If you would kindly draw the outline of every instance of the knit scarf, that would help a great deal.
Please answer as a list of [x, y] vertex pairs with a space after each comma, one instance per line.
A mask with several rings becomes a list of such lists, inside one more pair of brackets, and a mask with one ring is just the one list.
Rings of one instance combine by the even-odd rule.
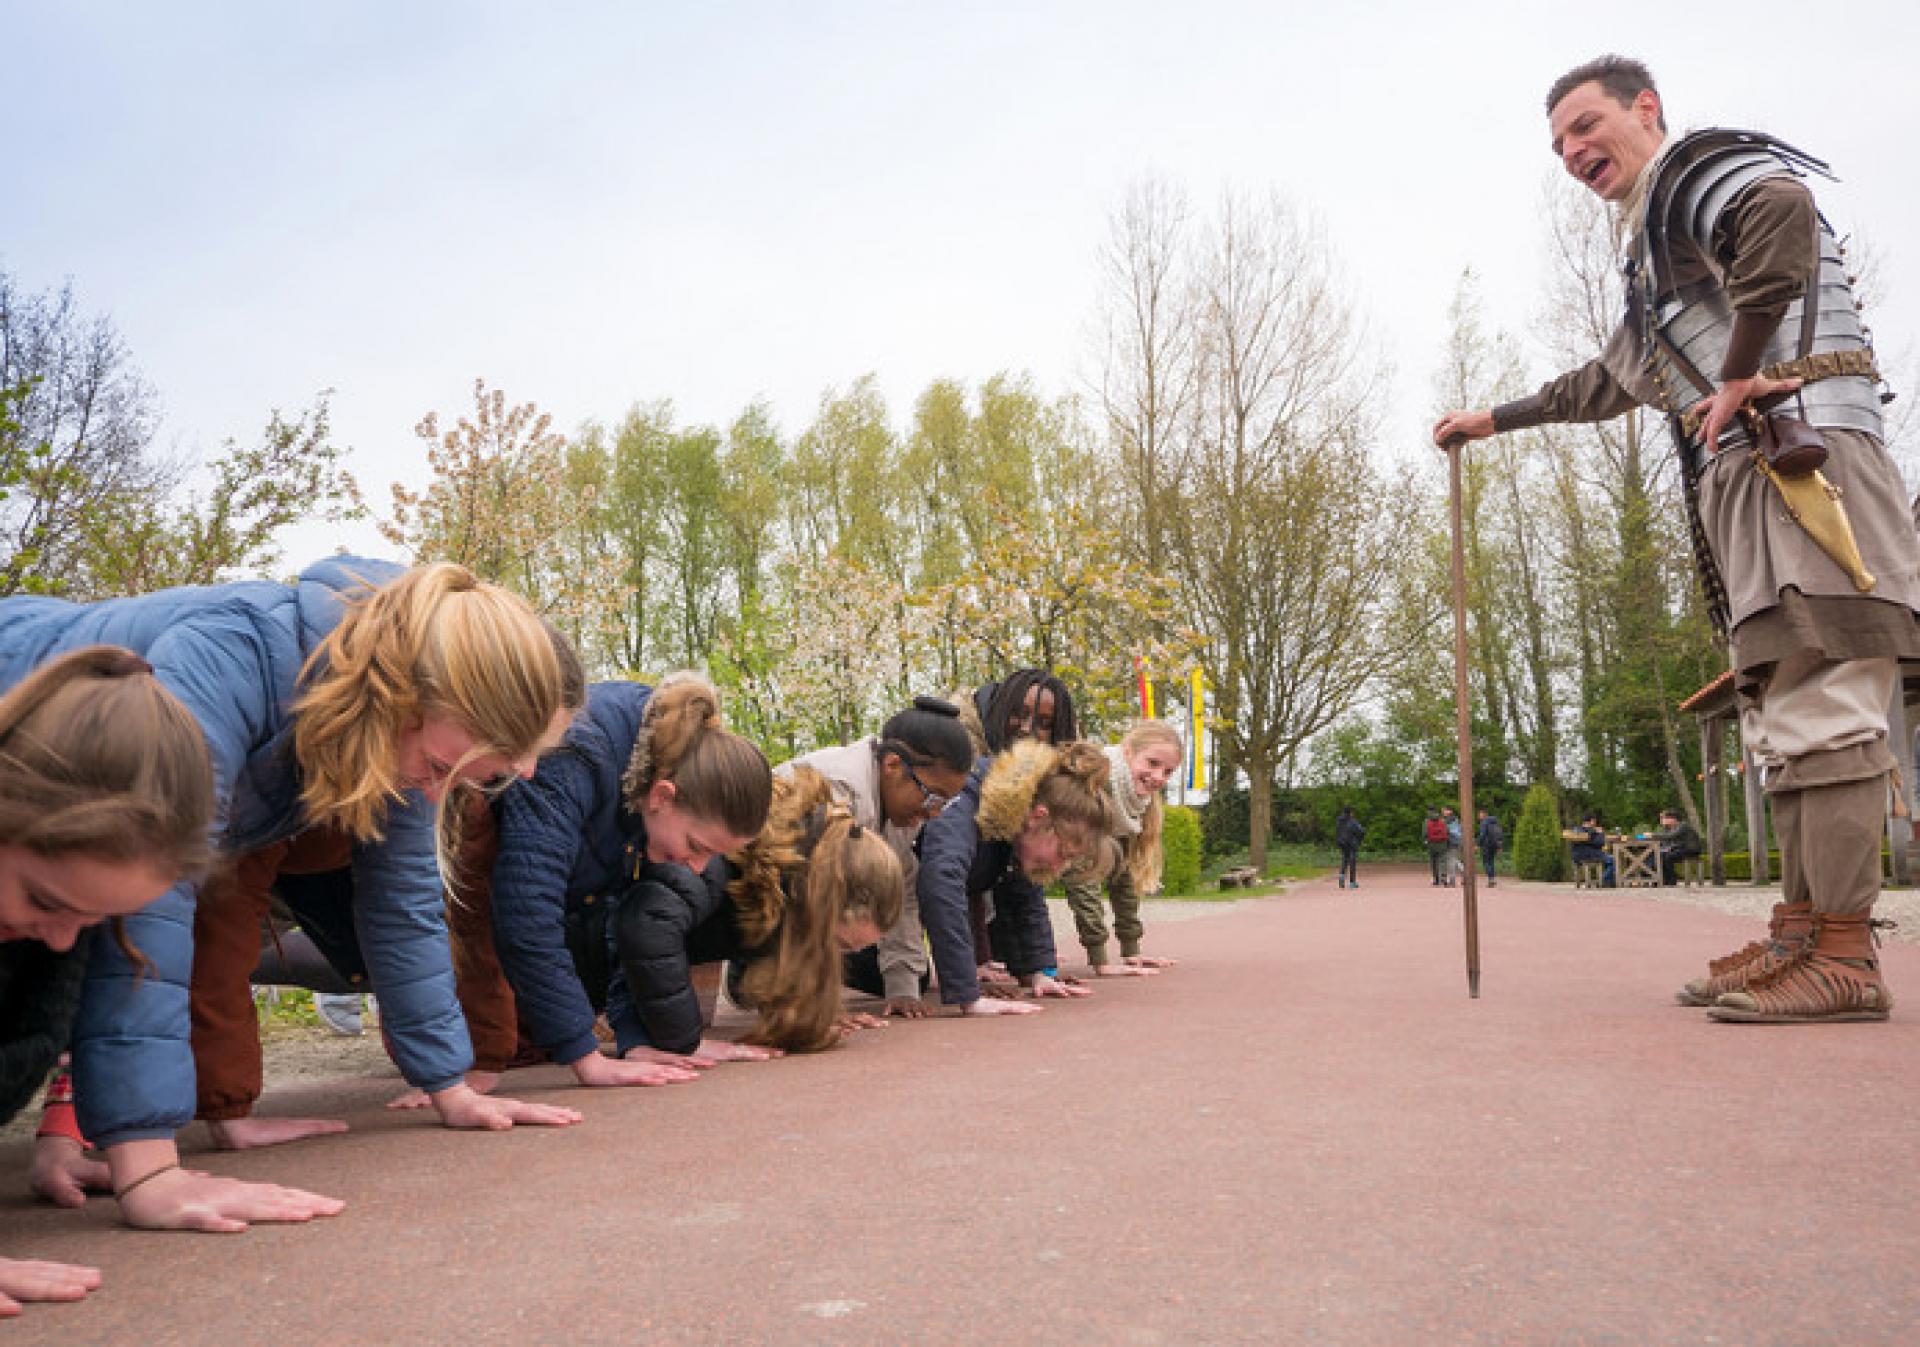
[[1133, 837], [1140, 833], [1146, 812], [1152, 801], [1152, 797], [1139, 795], [1123, 749], [1116, 745], [1103, 749], [1110, 761], [1110, 776], [1111, 792], [1117, 808], [1116, 817], [1117, 828], [1116, 836]]

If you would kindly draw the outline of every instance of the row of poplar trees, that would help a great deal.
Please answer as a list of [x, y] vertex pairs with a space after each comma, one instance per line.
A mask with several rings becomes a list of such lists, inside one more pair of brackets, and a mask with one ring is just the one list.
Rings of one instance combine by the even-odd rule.
[[[1392, 393], [1385, 364], [1315, 218], [1287, 199], [1229, 194], [1202, 211], [1166, 182], [1143, 182], [1116, 204], [1103, 245], [1092, 380], [1062, 394], [1015, 373], [931, 382], [907, 409], [889, 407], [871, 376], [828, 391], [797, 433], [757, 403], [723, 426], [683, 424], [669, 402], [638, 402], [620, 418], [563, 428], [534, 404], [477, 381], [471, 408], [425, 415], [414, 429], [432, 470], [424, 486], [364, 496], [328, 433], [327, 398], [211, 455], [197, 475], [156, 451], [157, 404], [109, 322], [80, 314], [70, 293], [27, 294], [0, 273], [0, 593], [42, 591], [87, 598], [234, 575], [285, 573], [273, 539], [288, 521], [368, 515], [410, 557], [458, 560], [525, 593], [575, 637], [597, 674], [653, 676], [682, 665], [706, 667], [727, 693], [731, 719], [777, 757], [865, 733], [915, 692], [963, 690], [1023, 664], [1054, 668], [1076, 688], [1084, 730], [1113, 734], [1131, 713], [1136, 659], [1144, 660], [1176, 714], [1191, 666], [1207, 669], [1214, 787], [1247, 790], [1252, 860], [1264, 864], [1276, 787], [1435, 803], [1453, 788], [1453, 711], [1443, 460], [1424, 443], [1390, 443]], [[1664, 429], [1632, 415], [1601, 427], [1550, 427], [1482, 442], [1466, 458], [1467, 561], [1476, 766], [1488, 790], [1548, 782], [1630, 826], [1672, 803], [1698, 818], [1699, 749], [1676, 704], [1724, 666], [1693, 584]], [[1461, 279], [1431, 410], [1504, 401], [1597, 352], [1618, 304], [1605, 217], [1569, 189], [1544, 191], [1547, 280], [1540, 324], [1523, 338], [1487, 329], [1470, 276]]]

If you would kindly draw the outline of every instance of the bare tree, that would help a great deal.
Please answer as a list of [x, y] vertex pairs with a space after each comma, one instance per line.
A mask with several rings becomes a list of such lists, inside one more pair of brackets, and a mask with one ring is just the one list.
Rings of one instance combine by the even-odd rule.
[[1356, 705], [1374, 678], [1400, 660], [1410, 635], [1386, 622], [1418, 501], [1409, 475], [1384, 473], [1373, 461], [1382, 373], [1334, 276], [1327, 241], [1279, 198], [1253, 202], [1228, 195], [1190, 254], [1179, 252], [1176, 201], [1160, 196], [1132, 202], [1115, 223], [1123, 264], [1110, 270], [1116, 313], [1135, 313], [1126, 330], [1140, 336], [1110, 347], [1108, 359], [1136, 365], [1109, 371], [1102, 386], [1132, 393], [1107, 399], [1122, 462], [1131, 461], [1138, 508], [1164, 540], [1164, 566], [1179, 579], [1181, 605], [1203, 632], [1217, 691], [1224, 747], [1249, 779], [1253, 863], [1265, 864], [1273, 786], [1304, 744]]
[[179, 471], [151, 453], [157, 411], [153, 393], [135, 369], [124, 343], [108, 319], [82, 315], [69, 286], [49, 293], [24, 293], [7, 273], [0, 270], [0, 389], [9, 393], [6, 416], [0, 419], [0, 595], [29, 590], [64, 592], [81, 569], [88, 540], [88, 522], [119, 502], [163, 498], [179, 479]]

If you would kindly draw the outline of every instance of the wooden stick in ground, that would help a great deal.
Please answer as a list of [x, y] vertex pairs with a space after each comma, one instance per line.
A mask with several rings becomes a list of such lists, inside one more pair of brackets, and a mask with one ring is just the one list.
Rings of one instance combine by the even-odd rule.
[[1463, 862], [1462, 890], [1467, 979], [1471, 998], [1479, 997], [1480, 965], [1476, 870], [1472, 860], [1475, 836], [1467, 831], [1475, 826], [1467, 657], [1466, 592], [1464, 553], [1462, 461], [1466, 437], [1457, 437], [1447, 445], [1449, 464], [1452, 594], [1454, 630], [1457, 754]]

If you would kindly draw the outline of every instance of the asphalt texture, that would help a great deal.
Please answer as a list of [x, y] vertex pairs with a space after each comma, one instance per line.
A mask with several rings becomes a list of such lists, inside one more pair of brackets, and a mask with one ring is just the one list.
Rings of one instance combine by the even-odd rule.
[[[582, 1126], [476, 1136], [382, 1109], [393, 1079], [342, 1080], [269, 1097], [264, 1112], [348, 1116], [352, 1133], [258, 1153], [197, 1156], [208, 1169], [311, 1187], [349, 1202], [337, 1219], [226, 1236], [125, 1231], [104, 1199], [77, 1215], [0, 1197], [0, 1251], [101, 1266], [106, 1286], [80, 1305], [36, 1306], [0, 1329], [4, 1343], [810, 1343], [1869, 1344], [1920, 1342], [1920, 1072], [1920, 947], [1885, 950], [1889, 985], [1912, 1000], [1886, 1024], [1767, 1028], [1717, 1024], [1672, 1002], [1675, 986], [1758, 931], [1753, 920], [1625, 896], [1508, 885], [1481, 891], [1482, 996], [1467, 996], [1459, 896], [1414, 873], [1371, 872], [1355, 892], [1322, 882], [1149, 929], [1149, 949], [1183, 961], [1161, 978], [1100, 982], [1094, 997], [1021, 1018], [900, 1022], [818, 1057], [719, 1067], [695, 1085], [621, 1091], [563, 1090], [553, 1067], [514, 1074], [510, 1091], [584, 1107]], [[26, 1154], [0, 1150], [5, 1173], [23, 1174]]]

